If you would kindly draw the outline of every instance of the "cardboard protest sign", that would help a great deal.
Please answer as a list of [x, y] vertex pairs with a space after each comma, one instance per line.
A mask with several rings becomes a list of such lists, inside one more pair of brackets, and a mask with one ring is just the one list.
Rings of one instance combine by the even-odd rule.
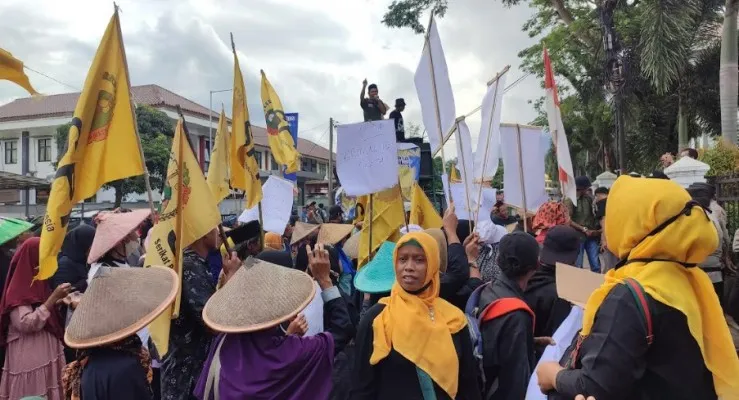
[[[263, 196], [262, 203], [270, 205], [262, 208], [263, 228], [265, 232], [274, 232], [282, 235], [287, 225], [292, 210], [293, 202], [293, 186], [292, 182], [276, 176], [270, 176], [262, 186]], [[259, 213], [258, 206], [245, 210], [238, 218], [239, 222], [245, 223], [255, 220], [259, 220]]]
[[584, 308], [586, 303], [593, 291], [600, 287], [604, 281], [604, 275], [593, 272], [587, 269], [579, 268], [565, 264], [556, 263], [556, 281], [557, 293], [559, 297], [579, 306]]
[[394, 123], [393, 119], [360, 123], [340, 125], [337, 130], [337, 174], [346, 194], [350, 196], [359, 196], [379, 192], [392, 187], [398, 185], [398, 155]]

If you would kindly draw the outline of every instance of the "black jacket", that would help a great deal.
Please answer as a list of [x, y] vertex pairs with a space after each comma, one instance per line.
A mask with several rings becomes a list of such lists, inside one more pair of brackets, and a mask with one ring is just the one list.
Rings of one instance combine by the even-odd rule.
[[58, 256], [58, 269], [51, 278], [52, 289], [64, 283], [69, 283], [78, 291], [84, 293], [87, 287], [87, 280], [89, 268], [87, 264], [87, 257], [93, 241], [95, 233], [95, 228], [87, 224], [79, 226], [67, 233], [64, 239], [61, 250]]
[[[373, 351], [373, 321], [386, 306], [382, 304], [375, 304], [361, 320], [356, 340], [356, 357], [351, 400], [423, 400], [422, 394], [415, 365], [393, 349], [388, 356], [376, 365], [370, 365], [369, 361]], [[452, 336], [459, 360], [459, 381], [456, 399], [465, 400], [476, 400], [481, 399], [478, 387], [478, 367], [472, 353], [472, 346], [467, 326]], [[449, 400], [450, 396], [434, 383], [435, 394], [438, 400]]]
[[[654, 340], [650, 346], [646, 342], [647, 332], [643, 314], [639, 310], [632, 294], [625, 285], [617, 285], [607, 296], [597, 312], [591, 333], [582, 343], [575, 365], [576, 369], [568, 369], [557, 374], [556, 383], [559, 393], [550, 395], [549, 400], [570, 400], [578, 394], [593, 396], [599, 400], [655, 400], [659, 399], [682, 400], [708, 400], [717, 399], [711, 373], [706, 367], [697, 343], [690, 333], [685, 315], [679, 311], [657, 301], [647, 294], [648, 301], [652, 315]], [[573, 349], [574, 343], [565, 353], [560, 364], [565, 365]]]
[[[481, 324], [481, 333], [483, 341], [483, 369], [485, 376], [485, 385], [484, 392], [489, 400], [516, 400], [525, 398], [530, 378], [536, 365], [533, 335], [533, 323], [532, 316], [526, 311], [521, 310], [509, 313]], [[492, 284], [483, 289], [480, 298], [479, 309], [483, 310], [489, 304], [498, 299], [515, 297], [524, 300], [523, 292], [518, 285], [502, 273]]]
[[153, 399], [152, 389], [146, 378], [146, 372], [139, 361], [134, 355], [120, 351], [107, 348], [97, 348], [90, 351], [88, 362], [82, 373], [81, 382], [81, 396], [82, 400], [105, 399], [110, 400]]
[[[525, 293], [525, 299], [529, 306], [535, 314], [535, 322], [534, 337], [548, 336], [551, 337], [557, 329], [570, 313], [571, 308], [571, 304], [565, 300], [559, 298], [556, 288], [556, 280], [555, 276], [556, 272], [555, 266], [545, 265], [541, 265], [533, 277], [529, 281]], [[537, 348], [537, 359], [541, 358], [544, 348]]]

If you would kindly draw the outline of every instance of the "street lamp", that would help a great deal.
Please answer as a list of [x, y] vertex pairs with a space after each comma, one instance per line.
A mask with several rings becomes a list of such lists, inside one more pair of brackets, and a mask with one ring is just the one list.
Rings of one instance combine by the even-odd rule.
[[209, 92], [210, 96], [209, 111], [209, 150], [212, 150], [213, 146], [212, 129], [212, 110], [212, 98], [214, 93], [228, 92], [234, 90], [232, 89], [223, 89], [221, 90], [210, 90]]

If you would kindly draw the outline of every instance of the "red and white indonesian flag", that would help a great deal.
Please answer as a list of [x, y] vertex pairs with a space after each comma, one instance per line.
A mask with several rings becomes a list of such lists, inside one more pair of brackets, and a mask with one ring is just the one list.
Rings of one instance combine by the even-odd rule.
[[575, 205], [577, 203], [575, 178], [567, 139], [562, 120], [557, 88], [554, 79], [554, 75], [549, 56], [545, 47], [543, 54], [545, 70], [546, 109], [548, 117], [549, 129], [553, 140], [558, 166], [558, 177], [562, 190], [563, 196], [570, 198]]

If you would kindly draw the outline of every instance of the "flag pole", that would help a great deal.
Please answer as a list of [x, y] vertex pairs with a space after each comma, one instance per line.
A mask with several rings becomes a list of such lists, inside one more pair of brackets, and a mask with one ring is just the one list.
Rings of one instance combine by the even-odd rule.
[[[428, 27], [426, 31], [424, 47], [428, 47], [429, 51], [429, 60], [432, 84], [432, 89], [435, 108], [435, 115], [438, 129], [437, 132], [439, 136], [439, 143], [442, 161], [442, 171], [445, 176], [447, 174], [445, 165], [444, 142], [444, 138], [441, 130], [443, 129], [441, 125], [440, 114], [434, 67], [432, 50], [429, 39], [431, 27], [434, 21], [434, 12], [432, 9], [430, 16]], [[449, 185], [447, 192], [450, 203], [451, 201], [451, 190]]]
[[[496, 94], [493, 100], [493, 105], [488, 124], [488, 133], [492, 132], [493, 126], [492, 127], [495, 111], [497, 106], [498, 90], [500, 90], [500, 78], [509, 71], [511, 65], [508, 65], [492, 79], [487, 84], [488, 87], [495, 83], [496, 87]], [[478, 191], [477, 201], [478, 207], [475, 218], [475, 222], [479, 219], [479, 215], [481, 202], [482, 185], [484, 181], [488, 161], [489, 149], [491, 140], [487, 139], [485, 149], [483, 156], [483, 162]], [[490, 177], [491, 181], [494, 177]], [[475, 225], [476, 230], [477, 225]]]
[[[399, 198], [400, 198], [401, 205], [403, 205], [403, 210], [404, 224], [406, 229], [406, 233], [410, 233], [409, 230], [409, 222], [407, 212], [405, 211], [405, 207], [403, 197], [402, 187], [400, 179], [400, 176], [398, 176], [398, 189], [400, 194]], [[412, 198], [411, 201], [412, 203]]]
[[528, 232], [527, 221], [527, 206], [525, 188], [522, 156], [521, 135], [520, 125], [516, 125], [517, 137], [517, 150], [518, 154], [519, 174], [519, 179], [521, 191], [522, 199], [522, 203], [524, 228], [524, 232]]
[[[467, 206], [468, 214], [468, 218], [473, 218], [473, 210], [471, 209], [470, 196], [470, 189], [468, 186], [468, 172], [466, 169], [466, 164], [463, 150], [462, 149], [462, 142], [461, 137], [458, 136], [457, 141], [458, 152], [458, 156], [462, 161], [462, 169], [464, 177], [463, 182], [465, 189], [465, 194]], [[459, 123], [463, 121], [466, 117], [462, 116], [455, 119], [456, 132], [459, 133]], [[476, 219], [468, 224], [469, 234], [471, 235], [473, 231], [473, 225], [476, 225]], [[451, 182], [448, 186], [451, 187]]]
[[137, 143], [143, 167], [144, 174], [143, 174], [145, 186], [147, 193], [148, 201], [152, 216], [156, 222], [158, 219], [154, 205], [152, 189], [150, 183], [150, 176], [146, 162], [143, 147], [141, 143], [141, 137], [138, 128], [136, 113], [136, 105], [133, 100], [133, 96], [131, 90], [131, 83], [125, 48], [124, 41], [120, 25], [120, 21], [118, 12], [119, 8], [114, 1], [114, 11], [117, 29], [121, 46], [122, 57], [125, 68], [125, 73], [128, 86], [129, 98], [133, 121], [134, 123], [134, 131], [137, 137]]
[[369, 223], [369, 235], [368, 254], [368, 258], [370, 262], [372, 259], [373, 246], [372, 243], [372, 231], [374, 215], [373, 202], [373, 195], [372, 192], [369, 196], [369, 218], [370, 216]]

